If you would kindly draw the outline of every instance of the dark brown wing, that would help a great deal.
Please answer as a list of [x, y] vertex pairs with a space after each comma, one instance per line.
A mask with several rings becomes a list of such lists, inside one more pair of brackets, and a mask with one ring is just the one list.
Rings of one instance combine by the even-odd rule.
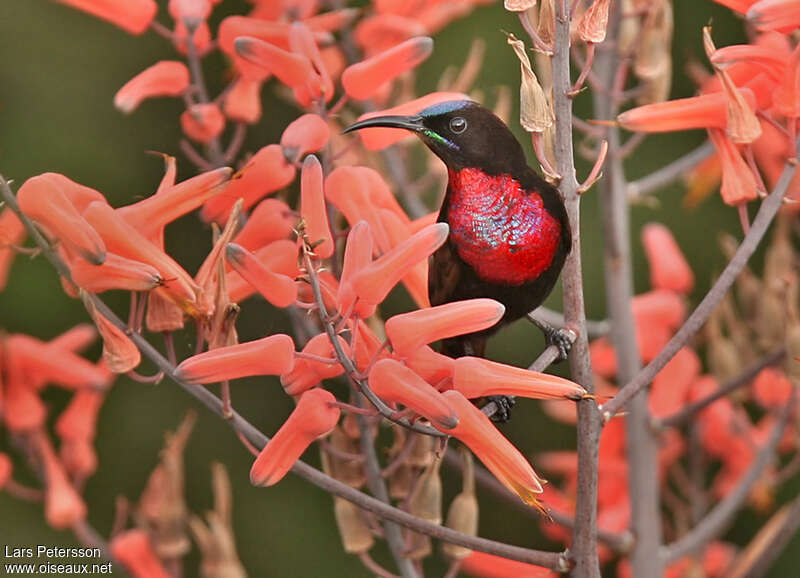
[[462, 266], [454, 248], [448, 239], [434, 254], [429, 264], [429, 276], [428, 281], [430, 305], [436, 306], [453, 301], [456, 293], [461, 282]]

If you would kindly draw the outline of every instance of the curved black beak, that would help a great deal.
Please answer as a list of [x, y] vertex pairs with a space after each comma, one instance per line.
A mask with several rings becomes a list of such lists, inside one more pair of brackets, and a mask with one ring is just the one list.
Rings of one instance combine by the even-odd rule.
[[425, 128], [423, 124], [423, 117], [419, 116], [402, 116], [389, 115], [385, 116], [380, 116], [367, 119], [355, 123], [344, 129], [341, 134], [344, 134], [365, 128], [380, 127], [396, 128], [408, 130], [414, 132], [420, 132]]

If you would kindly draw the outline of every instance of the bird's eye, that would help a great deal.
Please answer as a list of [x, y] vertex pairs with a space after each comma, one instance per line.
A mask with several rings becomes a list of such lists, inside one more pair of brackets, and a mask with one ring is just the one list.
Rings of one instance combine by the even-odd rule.
[[466, 130], [467, 126], [467, 121], [462, 117], [455, 117], [450, 120], [449, 127], [452, 132], [456, 134], [461, 134]]

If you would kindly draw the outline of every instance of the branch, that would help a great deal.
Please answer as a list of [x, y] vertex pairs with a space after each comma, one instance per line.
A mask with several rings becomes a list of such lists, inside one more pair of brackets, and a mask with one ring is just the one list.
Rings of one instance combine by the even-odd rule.
[[[567, 0], [555, 0], [555, 39], [552, 63], [553, 105], [555, 116], [555, 130], [554, 151], [557, 172], [562, 176], [559, 189], [565, 204], [572, 234], [572, 246], [562, 273], [565, 320], [567, 327], [578, 335], [569, 357], [572, 378], [590, 393], [594, 392], [593, 378], [589, 355], [582, 281], [580, 234], [580, 199], [575, 171], [573, 141], [570, 68], [570, 9]], [[577, 447], [578, 457], [578, 471], [575, 526], [571, 556], [576, 565], [573, 574], [577, 578], [600, 578], [597, 554], [597, 477], [598, 447], [601, 422], [594, 400], [588, 398], [578, 403]]]
[[680, 538], [662, 549], [661, 556], [664, 563], [668, 564], [700, 548], [721, 534], [726, 528], [735, 514], [745, 502], [749, 495], [752, 488], [768, 465], [772, 462], [775, 457], [777, 446], [789, 421], [796, 399], [796, 390], [790, 402], [781, 410], [780, 416], [767, 441], [761, 449], [749, 469], [725, 499], [719, 503], [690, 531]]
[[707, 158], [714, 154], [715, 150], [710, 141], [707, 141], [692, 151], [661, 168], [636, 181], [628, 183], [626, 190], [628, 198], [632, 200], [639, 199], [673, 182]]
[[[542, 306], [527, 314], [530, 319], [537, 319], [557, 328], [566, 328], [566, 324], [563, 313], [558, 312]], [[607, 320], [586, 320], [587, 335], [591, 338], [600, 337], [606, 335], [610, 332], [610, 322]]]
[[[393, 521], [416, 532], [471, 549], [541, 566], [563, 572], [569, 568], [566, 552], [548, 552], [523, 548], [465, 534], [421, 519], [361, 492], [325, 474], [299, 459], [292, 468], [293, 473], [332, 494], [347, 500], [381, 518]], [[205, 388], [184, 383], [175, 375], [175, 367], [164, 357], [140, 334], [128, 333], [130, 338], [144, 355], [180, 387], [219, 417], [224, 417], [222, 400]], [[11, 210], [20, 218], [30, 236], [59, 274], [69, 277], [69, 270], [35, 226], [19, 209], [14, 195], [5, 179], [0, 175], [0, 193]], [[268, 443], [269, 438], [234, 410], [232, 416], [227, 421], [235, 431], [241, 434], [260, 450]], [[90, 299], [100, 313], [118, 328], [127, 332], [127, 325], [95, 294], [88, 294]]]
[[697, 413], [719, 399], [726, 396], [741, 387], [746, 385], [758, 375], [762, 369], [780, 362], [785, 356], [786, 352], [785, 347], [781, 347], [769, 353], [743, 370], [739, 375], [729, 380], [710, 395], [687, 405], [669, 416], [653, 420], [653, 427], [657, 429], [672, 427], [678, 427], [682, 425]]
[[[796, 171], [796, 165], [787, 163], [774, 189], [761, 205], [751, 227], [731, 260], [705, 297], [659, 354], [642, 370], [619, 391], [615, 397], [600, 408], [606, 422], [618, 412], [642, 389], [648, 385], [657, 374], [703, 325], [727, 292], [761, 241], [773, 219], [783, 203], [783, 198]], [[800, 145], [799, 138], [795, 146]]]

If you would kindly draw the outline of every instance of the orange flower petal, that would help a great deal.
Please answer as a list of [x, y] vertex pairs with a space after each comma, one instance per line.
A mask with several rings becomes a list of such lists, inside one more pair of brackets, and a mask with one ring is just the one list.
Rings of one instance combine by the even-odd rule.
[[21, 381], [14, 379], [7, 379], [4, 385], [3, 420], [8, 431], [14, 433], [27, 433], [44, 427], [47, 416], [47, 411], [39, 396], [29, 387]]
[[19, 189], [17, 197], [21, 210], [29, 217], [44, 225], [57, 238], [76, 251], [85, 259], [94, 264], [100, 264], [104, 261], [106, 248], [98, 233], [78, 212], [64, 191], [72, 182], [64, 176], [56, 173], [46, 173], [27, 180]]
[[272, 44], [250, 36], [239, 36], [234, 42], [236, 54], [251, 64], [259, 67], [268, 73], [273, 74], [284, 84], [290, 87], [302, 85], [315, 75], [311, 62], [306, 56], [287, 51]]
[[297, 298], [298, 290], [294, 279], [280, 274], [276, 274], [261, 262], [254, 254], [235, 244], [229, 243], [226, 249], [226, 258], [236, 272], [256, 289], [264, 298], [277, 307], [283, 308], [293, 304]]
[[290, 336], [282, 334], [276, 334], [257, 340], [219, 348], [190, 357], [177, 366], [176, 373], [181, 380], [191, 384], [203, 384], [258, 375], [282, 375], [292, 369], [294, 356], [294, 345]]
[[139, 202], [117, 209], [117, 213], [128, 223], [146, 237], [151, 238], [157, 235], [163, 227], [203, 205], [206, 201], [219, 193], [230, 182], [233, 171], [228, 167], [222, 167], [201, 174], [171, 186]]
[[692, 290], [694, 283], [694, 275], [674, 237], [669, 229], [663, 225], [656, 223], [649, 223], [642, 230], [642, 242], [650, 268], [650, 279], [653, 289], [662, 289], [675, 291], [679, 293], [686, 294]]
[[212, 4], [211, 0], [169, 0], [168, 6], [168, 10], [173, 19], [178, 20], [187, 20], [196, 22], [205, 20], [210, 16], [212, 8]]
[[435, 386], [444, 380], [452, 378], [455, 360], [448, 356], [439, 353], [435, 351], [429, 346], [425, 345], [415, 350], [413, 354], [407, 358], [403, 360], [406, 365], [427, 382]]
[[678, 410], [687, 403], [690, 388], [692, 384], [699, 375], [702, 368], [700, 360], [696, 353], [688, 347], [684, 347], [674, 356], [654, 378], [649, 399], [651, 414], [657, 418], [666, 416]]
[[175, 331], [184, 328], [184, 313], [175, 303], [162, 296], [158, 291], [153, 291], [148, 296], [147, 311], [145, 321], [146, 328], [152, 332]]
[[345, 314], [350, 311], [356, 299], [356, 293], [352, 280], [356, 274], [371, 263], [372, 253], [372, 238], [369, 226], [365, 221], [360, 221], [352, 226], [347, 238], [343, 260], [343, 265], [337, 295], [337, 300], [341, 311]]
[[429, 57], [433, 49], [433, 39], [423, 36], [410, 39], [406, 41], [363, 61], [354, 64], [345, 69], [341, 77], [342, 86], [347, 94], [354, 99], [362, 100], [371, 98], [380, 87], [419, 65]]
[[94, 342], [97, 338], [97, 331], [91, 324], [85, 323], [81, 323], [69, 329], [49, 342], [50, 346], [66, 350], [72, 352], [78, 352], [82, 351]]
[[319, 14], [303, 19], [305, 24], [314, 32], [335, 32], [346, 26], [350, 25], [359, 15], [359, 10], [354, 8], [345, 8], [334, 10]]
[[754, 380], [752, 385], [753, 389], [753, 396], [755, 400], [761, 407], [769, 409], [782, 407], [789, 402], [792, 391], [792, 384], [783, 372], [776, 368], [772, 367], [765, 367], [757, 376]]
[[423, 25], [412, 17], [406, 17], [401, 15], [388, 13], [380, 13], [364, 17], [355, 25], [354, 38], [356, 42], [368, 55], [377, 54], [413, 37], [425, 35], [427, 31]]
[[497, 323], [505, 313], [505, 307], [500, 303], [491, 299], [482, 298], [455, 302], [394, 316], [386, 322], [386, 333], [395, 352], [402, 357], [407, 357], [420, 347], [438, 340], [488, 329]]
[[104, 400], [104, 393], [94, 390], [80, 390], [75, 393], [66, 408], [61, 413], [55, 425], [55, 431], [62, 440], [80, 440], [91, 441], [95, 437], [97, 417]]
[[[413, 266], [401, 280], [412, 298], [419, 308], [431, 307], [428, 296], [428, 263], [426, 259]], [[409, 226], [402, 221], [394, 212], [384, 209], [380, 209], [379, 214], [392, 246], [396, 247], [408, 239], [412, 234], [409, 230]]]
[[391, 250], [391, 244], [382, 224], [377, 208], [372, 202], [370, 195], [370, 182], [366, 172], [362, 167], [354, 167], [344, 166], [334, 169], [327, 177], [324, 184], [326, 199], [335, 205], [343, 214], [351, 226], [363, 220], [368, 223], [378, 249], [383, 252]]
[[[437, 103], [452, 100], [469, 100], [468, 96], [462, 93], [444, 92], [435, 92], [392, 108], [363, 114], [357, 119], [360, 121], [379, 116], [388, 115], [408, 115], [415, 114], [424, 109]], [[367, 149], [372, 150], [380, 150], [407, 138], [412, 138], [414, 134], [404, 129], [388, 128], [373, 128], [357, 131]]]
[[323, 188], [323, 176], [322, 167], [315, 155], [308, 155], [304, 161], [301, 176], [301, 192], [300, 213], [305, 222], [306, 234], [314, 247], [314, 253], [322, 259], [326, 259], [332, 255], [335, 248], [330, 230]]
[[581, 40], [588, 43], [600, 43], [605, 40], [609, 9], [610, 0], [594, 0], [583, 14], [579, 23], [577, 31]]
[[234, 238], [233, 242], [249, 250], [254, 251], [266, 246], [272, 242], [287, 238], [292, 232], [297, 219], [288, 205], [279, 199], [265, 199], [257, 205], [247, 220], [244, 226]]
[[646, 330], [655, 326], [661, 326], [673, 330], [678, 328], [686, 316], [686, 305], [684, 299], [679, 295], [671, 291], [661, 290], [653, 290], [633, 297], [631, 306], [637, 327]]
[[147, 291], [159, 286], [164, 282], [157, 269], [148, 264], [133, 260], [111, 253], [107, 253], [105, 262], [101, 265], [92, 265], [81, 259], [75, 259], [69, 264], [71, 280], [81, 288], [89, 292], [98, 293], [110, 290]]
[[[296, 243], [286, 240], [280, 240], [272, 243], [254, 252], [254, 256], [268, 269], [277, 275], [285, 276], [294, 279], [299, 273], [297, 264], [298, 250]], [[256, 290], [254, 286], [244, 279], [235, 269], [226, 275], [226, 285], [228, 289], [229, 299], [234, 302], [240, 302], [254, 294]]]
[[250, 475], [251, 483], [258, 486], [271, 486], [281, 480], [311, 443], [318, 438], [328, 434], [336, 425], [340, 416], [340, 408], [330, 405], [336, 398], [328, 391], [321, 389], [313, 389], [302, 394], [297, 406], [283, 425], [258, 455], [251, 469]]
[[31, 436], [32, 443], [41, 461], [43, 467], [46, 486], [45, 495], [45, 517], [48, 524], [55, 529], [64, 529], [87, 517], [87, 507], [70, 482], [48, 439], [44, 433], [40, 431]]
[[121, 2], [114, 0], [56, 0], [59, 2], [88, 13], [96, 17], [109, 22], [133, 35], [137, 35], [146, 31], [155, 17], [158, 7], [155, 0], [128, 0]]
[[[726, 95], [719, 92], [692, 97], [650, 104], [631, 109], [617, 116], [617, 121], [623, 128], [637, 132], [656, 133], [705, 128], [714, 128], [723, 129], [727, 128], [727, 100]], [[748, 89], [739, 89], [739, 94], [744, 97], [744, 101], [754, 109], [756, 104], [753, 92]]]
[[727, 204], [735, 206], [758, 198], [758, 187], [752, 171], [741, 155], [737, 147], [725, 134], [722, 130], [711, 128], [708, 132], [709, 138], [716, 149], [722, 165], [722, 185], [720, 190], [723, 201]]
[[[293, 396], [299, 395], [317, 385], [323, 380], [339, 376], [344, 373], [344, 368], [338, 363], [325, 363], [315, 360], [302, 357], [296, 357], [293, 369], [285, 374], [281, 375], [280, 379], [286, 393]], [[305, 353], [327, 358], [335, 358], [335, 353], [327, 334], [321, 333], [312, 338], [301, 351]], [[340, 344], [345, 352], [349, 355], [349, 346], [343, 338], [338, 337]]]
[[138, 107], [141, 102], [149, 98], [164, 96], [180, 96], [188, 87], [190, 83], [190, 74], [186, 65], [178, 61], [160, 61], [141, 72], [128, 81], [116, 94], [114, 98], [114, 106], [124, 113], [129, 114]]
[[204, 143], [208, 143], [218, 137], [223, 131], [225, 127], [225, 117], [217, 105], [212, 103], [201, 103], [191, 105], [188, 109], [181, 114], [180, 119], [181, 126], [184, 133], [187, 137], [198, 142]]
[[465, 398], [461, 393], [452, 390], [442, 393], [458, 416], [458, 426], [444, 432], [460, 440], [480, 459], [499, 481], [529, 505], [539, 508], [543, 508], [535, 495], [543, 491], [540, 479], [531, 466], [518, 450], [501, 434], [484, 413]]
[[84, 217], [100, 234], [112, 252], [131, 259], [150, 264], [157, 269], [165, 281], [163, 289], [176, 300], [179, 305], [190, 305], [196, 301], [197, 286], [185, 270], [162, 250], [149, 241], [112, 208], [105, 203], [95, 202], [90, 204], [84, 212]]
[[103, 347], [102, 358], [110, 372], [119, 374], [128, 372], [138, 366], [141, 361], [141, 354], [139, 350], [125, 332], [116, 326], [96, 309], [94, 304], [85, 293], [82, 293], [83, 301], [103, 340]]
[[[4, 342], [8, 352], [13, 354], [15, 359], [28, 377], [28, 382], [39, 383], [52, 383], [68, 389], [78, 389], [89, 388], [100, 389], [105, 388], [110, 384], [111, 376], [103, 369], [70, 351], [67, 347], [57, 342], [46, 343], [27, 335], [15, 334], [8, 337]], [[79, 336], [84, 343], [85, 336]]]
[[96, 471], [98, 463], [98, 459], [92, 443], [82, 440], [75, 441], [62, 441], [59, 450], [59, 457], [64, 468], [70, 476], [85, 479]]
[[225, 223], [232, 207], [239, 198], [244, 198], [243, 209], [247, 210], [267, 195], [278, 191], [289, 185], [294, 179], [296, 171], [293, 165], [287, 163], [280, 146], [272, 144], [264, 147], [257, 152], [222, 192], [218, 195], [206, 202], [200, 216], [207, 222], [214, 221], [221, 224]]
[[562, 399], [579, 400], [586, 394], [586, 390], [578, 384], [563, 378], [474, 357], [462, 357], [455, 360], [452, 381], [454, 389], [470, 399], [492, 395], [511, 395], [536, 399]]
[[326, 68], [318, 46], [318, 37], [301, 21], [294, 21], [290, 26], [288, 38], [291, 50], [295, 53], [305, 55], [313, 65], [313, 74], [306, 78], [305, 86], [310, 92], [312, 100], [316, 100], [319, 96], [323, 96], [326, 102], [330, 101], [334, 94], [334, 87], [333, 82]]
[[286, 158], [295, 161], [310, 153], [320, 151], [327, 144], [330, 134], [330, 130], [326, 121], [316, 114], [309, 113], [300, 116], [288, 125], [281, 136], [280, 145]]
[[460, 570], [476, 578], [508, 578], [512, 576], [528, 578], [558, 578], [559, 574], [543, 567], [512, 560], [498, 556], [477, 551], [473, 551], [460, 561]]
[[231, 88], [227, 93], [224, 100], [223, 111], [228, 118], [236, 122], [240, 122], [248, 124], [255, 124], [260, 120], [262, 115], [261, 98], [261, 89], [263, 82], [260, 80], [254, 80], [243, 77], [239, 77], [233, 84]]
[[270, 21], [263, 19], [241, 16], [229, 16], [221, 21], [218, 32], [218, 40], [221, 50], [230, 56], [235, 55], [235, 40], [240, 37], [252, 37], [287, 50], [289, 46], [288, 41], [288, 24], [284, 22]]
[[[213, 48], [211, 31], [207, 23], [203, 21], [198, 24], [192, 35], [192, 39], [198, 56], [203, 57]], [[189, 32], [183, 20], [176, 21], [172, 36], [172, 41], [177, 51], [184, 55], [188, 54], [188, 49], [187, 44], [189, 37]]]
[[13, 464], [10, 458], [6, 453], [0, 452], [0, 490], [2, 490], [11, 478], [13, 470]]
[[800, 26], [800, 6], [795, 0], [761, 0], [751, 5], [746, 14], [746, 19], [755, 26], [758, 30], [775, 30], [782, 33], [788, 34]]
[[376, 362], [369, 374], [369, 384], [374, 393], [385, 401], [404, 405], [427, 419], [438, 428], [448, 431], [458, 425], [458, 418], [448, 402], [437, 390], [410, 369], [398, 361], [390, 359], [384, 359]]
[[15, 246], [19, 246], [24, 242], [26, 235], [26, 231], [24, 225], [10, 209], [0, 210], [0, 292], [4, 289], [7, 283], [9, 271], [14, 258], [16, 254]]
[[123, 566], [137, 578], [170, 578], [170, 574], [165, 569], [154, 551], [147, 532], [141, 529], [133, 529], [118, 533], [110, 541], [110, 552]]
[[386, 253], [366, 267], [360, 270], [353, 278], [353, 285], [358, 298], [372, 305], [376, 305], [382, 302], [397, 282], [408, 273], [415, 264], [425, 260], [445, 242], [450, 229], [446, 223], [438, 223], [429, 226], [412, 236], [390, 251]]

